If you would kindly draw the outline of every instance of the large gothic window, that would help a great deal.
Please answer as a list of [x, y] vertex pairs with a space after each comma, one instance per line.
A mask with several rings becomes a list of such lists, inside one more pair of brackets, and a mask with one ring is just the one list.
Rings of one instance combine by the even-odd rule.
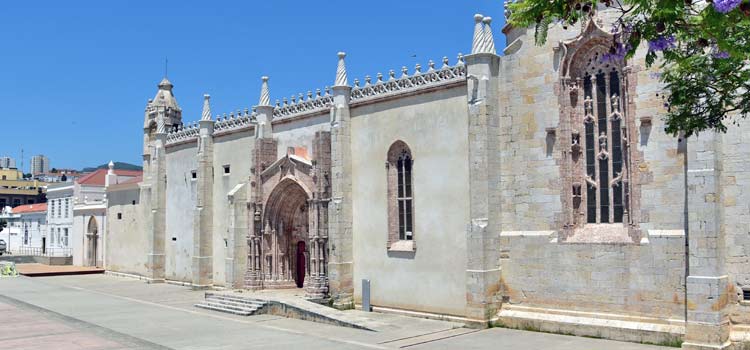
[[584, 94], [584, 118], [585, 140], [586, 223], [622, 223], [627, 210], [627, 156], [624, 151], [627, 147], [623, 136], [627, 134], [626, 126], [623, 122], [623, 114], [620, 108], [621, 102], [621, 73], [617, 64], [602, 62], [598, 53], [591, 57], [582, 78]]
[[[605, 241], [610, 239], [638, 241], [637, 207], [638, 202], [632, 194], [637, 189], [632, 178], [632, 172], [636, 164], [632, 147], [635, 133], [632, 115], [633, 104], [628, 104], [628, 91], [633, 77], [624, 60], [608, 54], [613, 41], [612, 34], [597, 27], [592, 20], [580, 36], [564, 44], [561, 78], [562, 89], [560, 94], [561, 112], [560, 127], [562, 139], [571, 146], [564, 149], [561, 170], [563, 181], [562, 193], [566, 219], [564, 227], [565, 239], [572, 237], [579, 241]], [[577, 230], [591, 227], [577, 236]], [[610, 229], [602, 230], [601, 224], [609, 225]], [[619, 226], [623, 230], [611, 231]]]
[[[388, 240], [388, 248], [402, 250], [413, 250], [414, 230], [414, 212], [412, 174], [413, 157], [409, 148], [403, 141], [397, 141], [389, 148], [386, 166], [387, 170], [388, 192], [388, 226], [389, 231]], [[393, 245], [398, 242], [407, 242], [401, 244]]]

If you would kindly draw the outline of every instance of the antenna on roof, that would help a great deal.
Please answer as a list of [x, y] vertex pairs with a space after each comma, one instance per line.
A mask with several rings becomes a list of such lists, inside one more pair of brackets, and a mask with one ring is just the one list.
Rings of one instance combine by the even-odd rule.
[[165, 57], [165, 70], [164, 77], [167, 78], [168, 78], [168, 57]]

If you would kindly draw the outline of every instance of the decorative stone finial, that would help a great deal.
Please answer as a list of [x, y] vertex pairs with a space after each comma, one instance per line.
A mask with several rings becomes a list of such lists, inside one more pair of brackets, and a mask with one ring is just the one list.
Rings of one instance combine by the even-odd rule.
[[483, 46], [486, 53], [496, 54], [495, 44], [494, 43], [494, 39], [491, 27], [491, 23], [492, 19], [491, 17], [486, 17], [483, 19], [484, 27], [484, 32], [483, 36], [484, 44]]
[[114, 167], [115, 165], [113, 161], [110, 161], [108, 164], [108, 169], [110, 170], [114, 170]]
[[484, 30], [482, 22], [484, 18], [484, 16], [480, 14], [474, 14], [475, 26], [473, 39], [472, 46], [472, 54], [484, 52], [483, 50], [484, 40]]
[[204, 100], [201, 120], [204, 121], [210, 121], [211, 119], [210, 99], [210, 95], [206, 94], [204, 94]]
[[335, 86], [348, 86], [348, 81], [346, 68], [344, 59], [346, 56], [346, 52], [338, 52], [338, 65], [336, 75]]
[[166, 127], [164, 117], [165, 116], [161, 115], [157, 117], [157, 126], [156, 133], [159, 134], [165, 134], [166, 132]]
[[270, 106], [270, 96], [268, 84], [269, 77], [263, 75], [262, 80], [262, 85], [260, 97], [259, 102], [259, 106]]

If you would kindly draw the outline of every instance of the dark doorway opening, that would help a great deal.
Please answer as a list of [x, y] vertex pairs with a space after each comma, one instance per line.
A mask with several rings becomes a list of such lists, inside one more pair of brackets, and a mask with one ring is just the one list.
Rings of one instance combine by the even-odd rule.
[[297, 244], [296, 255], [296, 265], [295, 282], [298, 288], [302, 288], [304, 284], [304, 281], [306, 269], [305, 246], [305, 242], [300, 240]]

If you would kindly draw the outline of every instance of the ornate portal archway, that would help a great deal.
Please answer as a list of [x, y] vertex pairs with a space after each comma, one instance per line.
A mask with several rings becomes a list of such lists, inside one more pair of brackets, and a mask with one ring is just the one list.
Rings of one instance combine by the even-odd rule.
[[290, 179], [286, 179], [277, 185], [267, 200], [263, 219], [264, 225], [261, 248], [264, 288], [290, 288], [303, 286], [307, 271], [297, 271], [309, 265], [304, 261], [297, 261], [301, 259], [307, 260], [308, 256], [305, 250], [309, 236], [309, 227], [308, 194], [298, 182]]
[[314, 163], [306, 158], [290, 153], [267, 166], [259, 166], [261, 170], [251, 183], [251, 193], [254, 197], [253, 212], [254, 224], [248, 236], [248, 263], [245, 281], [246, 287], [250, 289], [279, 288], [304, 288], [307, 296], [313, 299], [322, 299], [327, 297], [328, 290], [327, 267], [327, 224], [329, 195], [328, 172], [322, 168], [320, 163]]

